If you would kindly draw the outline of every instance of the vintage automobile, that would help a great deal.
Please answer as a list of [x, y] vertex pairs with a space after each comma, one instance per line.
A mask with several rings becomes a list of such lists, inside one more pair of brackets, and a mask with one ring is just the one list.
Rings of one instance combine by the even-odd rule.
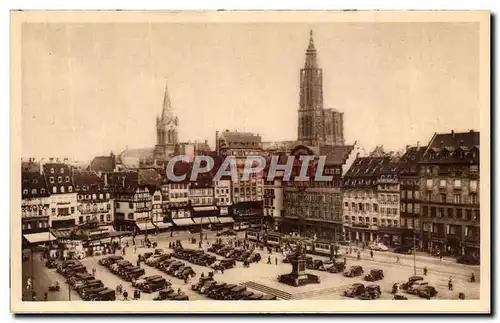
[[248, 300], [249, 297], [254, 294], [254, 292], [247, 290], [246, 290], [242, 292], [237, 296], [239, 296], [238, 300]]
[[195, 291], [199, 291], [199, 290], [204, 284], [208, 282], [212, 282], [214, 281], [213, 277], [203, 277], [199, 279], [199, 280], [196, 284], [192, 284], [191, 286], [191, 290]]
[[90, 274], [88, 272], [85, 272], [81, 273], [77, 273], [66, 281], [70, 286], [74, 287], [75, 285], [76, 284], [80, 282], [85, 282], [85, 281], [94, 279], [94, 277]]
[[230, 269], [236, 266], [236, 261], [232, 259], [224, 259], [214, 263], [211, 267], [214, 269], [220, 270], [223, 269]]
[[170, 299], [173, 301], [188, 301], [189, 299], [189, 297], [185, 294], [178, 294], [174, 296]]
[[384, 274], [382, 269], [372, 269], [369, 274], [365, 275], [364, 279], [367, 281], [373, 282], [374, 281], [381, 280], [384, 278]]
[[408, 286], [407, 293], [416, 295], [418, 291], [418, 289], [424, 286], [428, 285], [428, 282], [420, 281], [415, 281], [409, 288]]
[[154, 280], [160, 278], [164, 278], [160, 275], [153, 275], [149, 276], [146, 276], [141, 278], [147, 281], [149, 281]]
[[55, 260], [51, 259], [52, 260], [47, 260], [45, 264], [46, 267], [50, 269], [57, 268], [58, 262], [59, 261]]
[[214, 255], [204, 254], [204, 255], [198, 258], [197, 259], [194, 263], [201, 266], [210, 266], [214, 263], [215, 263], [217, 259]]
[[457, 258], [457, 263], [461, 264], [472, 265], [480, 265], [480, 259], [479, 257], [475, 257], [471, 255], [464, 255]]
[[169, 299], [169, 295], [174, 294], [175, 292], [172, 288], [168, 288], [164, 290], [160, 290], [157, 296], [152, 299], [156, 301], [162, 300], [166, 300]]
[[208, 297], [217, 300], [223, 300], [230, 294], [232, 289], [239, 286], [233, 284], [227, 284], [221, 288], [212, 290], [208, 293]]
[[145, 272], [144, 268], [138, 267], [134, 267], [136, 268], [131, 269], [123, 275], [123, 279], [130, 282], [131, 281], [138, 278], [143, 275], [145, 274]]
[[217, 284], [217, 282], [215, 281], [208, 281], [204, 283], [203, 286], [200, 287], [198, 291], [201, 294], [206, 294], [211, 289], [213, 285]]
[[216, 244], [212, 244], [207, 250], [208, 252], [217, 253], [218, 249], [219, 250], [226, 246], [223, 244], [222, 244], [214, 243]]
[[229, 246], [225, 246], [221, 248], [216, 251], [216, 254], [222, 256], [223, 256], [234, 249], [235, 248], [233, 248]]
[[408, 279], [408, 281], [401, 284], [400, 283], [400, 288], [403, 290], [408, 290], [408, 288], [412, 286], [412, 284], [418, 281], [423, 281], [423, 277], [421, 276], [410, 276]]
[[427, 284], [425, 285], [419, 286], [419, 287], [416, 292], [417, 295], [422, 298], [430, 299], [438, 294], [437, 290], [432, 286]]
[[175, 273], [175, 277], [182, 279], [186, 277], [193, 277], [197, 274], [196, 273], [192, 268], [191, 266], [184, 266], [186, 267], [182, 267], [182, 269]]
[[315, 270], [319, 270], [323, 271], [327, 269], [325, 269], [324, 261], [320, 259], [314, 259], [310, 262], [307, 262], [306, 264], [306, 268], [309, 269]]
[[250, 256], [243, 260], [244, 261], [246, 261], [250, 263], [254, 263], [259, 262], [262, 258], [262, 257], [259, 252], [255, 252], [250, 255]]
[[73, 266], [70, 266], [62, 270], [62, 274], [65, 278], [69, 278], [73, 276], [78, 273], [82, 273], [87, 271], [86, 267], [82, 265], [77, 265]]
[[253, 300], [251, 301], [258, 300], [262, 300], [264, 297], [264, 295], [260, 293], [255, 293], [251, 295], [245, 300]]
[[145, 260], [152, 256], [154, 253], [152, 252], [146, 252], [142, 254], [141, 257], [141, 258]]
[[80, 293], [82, 290], [96, 288], [100, 287], [104, 287], [103, 281], [94, 279], [95, 280], [90, 280], [85, 282], [83, 285], [76, 287], [75, 288], [76, 291]]
[[376, 251], [387, 251], [390, 249], [382, 243], [373, 243], [369, 245], [369, 249]]
[[393, 300], [408, 300], [408, 299], [404, 294], [398, 293], [394, 295]]
[[92, 300], [93, 301], [115, 301], [116, 299], [116, 297], [115, 290], [108, 288], [106, 288], [106, 289], [99, 292], [97, 294]]
[[226, 300], [237, 300], [241, 299], [242, 296], [240, 295], [245, 292], [246, 292], [247, 288], [243, 286], [236, 286], [230, 290], [225, 294], [223, 299]]
[[123, 260], [123, 257], [118, 255], [113, 255], [106, 257], [99, 260], [98, 263], [101, 265], [106, 266], [110, 266], [110, 265], [119, 261]]
[[200, 290], [201, 295], [202, 294], [206, 294], [209, 295], [209, 294], [222, 288], [226, 286], [227, 284], [224, 282], [217, 282], [213, 284], [212, 284], [207, 288], [203, 290]]
[[142, 280], [142, 279], [135, 282], [134, 287], [137, 288], [143, 292], [148, 293], [150, 293], [161, 290], [167, 287], [167, 283], [164, 279], [160, 279], [156, 281], [150, 281]]
[[219, 232], [215, 235], [219, 237], [222, 236], [236, 236], [237, 234], [234, 230], [230, 230], [230, 229], [228, 230], [224, 230], [220, 232]]
[[345, 266], [346, 267], [344, 262], [336, 259], [335, 258], [332, 262], [332, 265], [326, 268], [326, 271], [330, 273], [341, 273], [345, 270]]
[[402, 245], [403, 246], [398, 246], [394, 248], [394, 252], [396, 253], [403, 254], [412, 254], [413, 252], [413, 247]]
[[85, 301], [89, 301], [96, 297], [97, 296], [99, 292], [106, 290], [108, 288], [103, 286], [104, 287], [100, 287], [85, 289], [80, 293], [80, 297]]
[[364, 300], [376, 299], [380, 298], [381, 292], [380, 286], [375, 284], [371, 284], [366, 286], [363, 292], [358, 298]]
[[360, 266], [351, 266], [350, 268], [345, 271], [344, 272], [344, 276], [347, 277], [352, 277], [361, 276], [364, 272], [363, 268]]
[[366, 287], [362, 284], [360, 283], [356, 283], [354, 284], [346, 290], [344, 292], [344, 296], [349, 297], [355, 297], [360, 295], [364, 292], [365, 288]]
[[173, 275], [181, 266], [185, 266], [186, 265], [182, 262], [180, 261], [176, 261], [172, 263], [171, 263], [166, 270], [166, 273], [170, 275]]
[[154, 250], [154, 254], [156, 255], [160, 255], [165, 253], [165, 251], [163, 249], [159, 248], [158, 248]]

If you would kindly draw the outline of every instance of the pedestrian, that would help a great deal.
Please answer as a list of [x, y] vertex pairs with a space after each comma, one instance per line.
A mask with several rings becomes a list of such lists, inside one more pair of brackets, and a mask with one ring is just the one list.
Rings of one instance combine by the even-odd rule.
[[137, 245], [136, 247], [134, 242], [134, 253], [138, 252], [137, 251]]
[[268, 258], [267, 264], [271, 264], [271, 258], [269, 255]]
[[472, 272], [470, 280], [470, 282], [475, 282], [475, 276], [474, 272]]
[[360, 260], [360, 253], [358, 250], [357, 255], [357, 259]]
[[96, 269], [94, 266], [92, 269], [92, 275], [95, 279], [96, 273]]
[[373, 260], [373, 258], [374, 254], [372, 249], [371, 251], [370, 249], [370, 255]]
[[224, 274], [224, 267], [221, 267], [221, 274]]
[[275, 265], [278, 265], [278, 260], [276, 256], [275, 259]]
[[453, 290], [453, 287], [451, 275], [448, 282], [448, 290]]
[[400, 259], [398, 255], [396, 258], [396, 263], [399, 263], [400, 261]]
[[136, 265], [137, 263], [137, 267], [140, 267], [140, 261], [138, 258]]
[[124, 300], [128, 300], [128, 292], [125, 290], [123, 293]]
[[423, 272], [424, 276], [427, 276], [427, 271], [428, 273], [427, 267], [424, 267]]
[[347, 261], [345, 256], [344, 259], [344, 265], [346, 265]]
[[48, 299], [48, 294], [47, 290], [44, 294], [44, 301], [47, 301]]

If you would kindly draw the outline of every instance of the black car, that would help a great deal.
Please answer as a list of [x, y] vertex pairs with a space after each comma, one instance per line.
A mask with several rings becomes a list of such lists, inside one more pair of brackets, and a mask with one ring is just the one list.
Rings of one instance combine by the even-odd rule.
[[360, 296], [359, 294], [359, 299], [366, 300], [376, 299], [380, 298], [381, 292], [380, 286], [375, 284], [371, 284], [366, 286], [362, 294]]
[[393, 249], [395, 253], [404, 254], [412, 254], [413, 248], [409, 246], [399, 246]]
[[371, 282], [383, 279], [384, 277], [384, 275], [383, 270], [379, 269], [372, 269], [369, 274], [365, 275], [365, 280], [367, 281], [371, 281]]
[[169, 288], [165, 290], [160, 290], [158, 295], [152, 299], [156, 301], [162, 300], [166, 300], [170, 298], [168, 297], [176, 292], [171, 288]]
[[352, 277], [361, 276], [364, 272], [363, 268], [360, 266], [351, 266], [349, 269], [344, 272], [344, 276], [348, 277]]
[[219, 232], [215, 235], [220, 236], [235, 236], [238, 234], [233, 230], [225, 230], [220, 232]]
[[365, 287], [363, 284], [359, 283], [356, 283], [354, 284], [346, 290], [344, 292], [344, 296], [349, 297], [355, 297], [360, 295], [365, 291]]

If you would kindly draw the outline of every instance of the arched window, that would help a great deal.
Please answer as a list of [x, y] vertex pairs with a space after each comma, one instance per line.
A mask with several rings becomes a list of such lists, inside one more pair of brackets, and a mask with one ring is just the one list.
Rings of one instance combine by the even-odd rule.
[[65, 189], [64, 186], [61, 186], [60, 189], [61, 193], [65, 193]]
[[23, 190], [23, 195], [27, 195], [28, 194], [28, 190], [26, 189]]
[[37, 190], [36, 189], [32, 189], [32, 193], [33, 195], [37, 193]]
[[57, 193], [57, 187], [55, 186], [54, 185], [52, 191], [53, 189], [53, 193]]
[[72, 190], [72, 186], [69, 186], [68, 188], [68, 192], [72, 192], [73, 188]]

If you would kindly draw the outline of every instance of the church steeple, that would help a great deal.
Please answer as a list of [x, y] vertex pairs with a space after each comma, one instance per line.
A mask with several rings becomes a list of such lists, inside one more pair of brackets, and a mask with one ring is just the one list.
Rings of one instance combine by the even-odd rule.
[[168, 84], [166, 82], [165, 87], [164, 96], [162, 113], [161, 118], [163, 120], [165, 120], [172, 117], [172, 111], [171, 102], [169, 96], [168, 88]]
[[317, 53], [314, 45], [313, 32], [314, 31], [310, 30], [310, 35], [309, 44], [306, 53], [305, 68], [317, 68]]

